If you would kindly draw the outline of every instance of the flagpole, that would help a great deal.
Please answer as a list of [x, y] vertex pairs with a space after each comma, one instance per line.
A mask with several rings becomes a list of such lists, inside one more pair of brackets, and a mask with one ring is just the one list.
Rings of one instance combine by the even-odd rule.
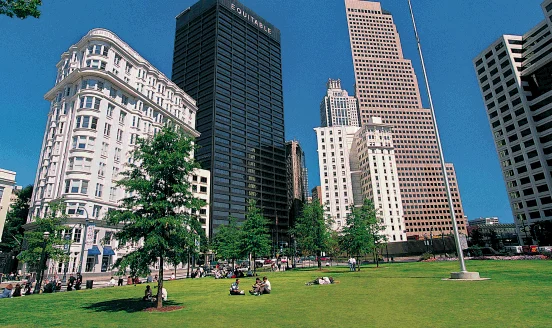
[[451, 273], [451, 279], [473, 280], [477, 280], [481, 279], [478, 272], [467, 272], [462, 249], [461, 247], [453, 200], [452, 198], [444, 156], [436, 119], [434, 107], [427, 74], [419, 37], [412, 7], [411, 0], [408, 0], [408, 3], [414, 30], [424, 78], [429, 102], [432, 119], [432, 123], [435, 131], [436, 139], [439, 151], [439, 158], [442, 171], [447, 198], [452, 221], [454, 236], [460, 267], [460, 272], [455, 272]]

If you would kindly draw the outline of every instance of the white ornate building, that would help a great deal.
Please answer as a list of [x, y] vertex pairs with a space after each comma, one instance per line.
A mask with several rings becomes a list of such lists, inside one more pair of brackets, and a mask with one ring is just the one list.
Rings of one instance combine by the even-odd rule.
[[[61, 59], [57, 65], [57, 76], [55, 85], [44, 97], [51, 103], [37, 173], [29, 220], [47, 213], [49, 202], [62, 197], [66, 200], [71, 229], [66, 238], [74, 241], [67, 253], [71, 256], [69, 263], [50, 263], [49, 272], [77, 272], [80, 261], [82, 245], [85, 245], [82, 272], [106, 272], [117, 258], [131, 250], [134, 245], [121, 245], [110, 237], [116, 228], [107, 226], [102, 219], [109, 209], [116, 208], [119, 200], [125, 197], [125, 191], [115, 184], [126, 163], [133, 161], [129, 154], [134, 148], [137, 138], [152, 136], [159, 131], [165, 122], [171, 121], [196, 138], [199, 134], [195, 129], [196, 102], [116, 35], [106, 29], [93, 29], [61, 55]], [[193, 193], [209, 202], [209, 173], [200, 169], [191, 179]], [[204, 227], [209, 227], [207, 207], [199, 212]], [[88, 221], [88, 240], [84, 243], [86, 218]]]
[[402, 203], [392, 135], [392, 126], [388, 124], [383, 124], [380, 117], [371, 117], [368, 122], [357, 132], [351, 153], [351, 161], [358, 159], [359, 175], [353, 174], [353, 186], [357, 177], [359, 177], [362, 198], [372, 199], [375, 207], [378, 212], [378, 217], [385, 228], [384, 232], [389, 242], [406, 241], [406, 233], [404, 224]]

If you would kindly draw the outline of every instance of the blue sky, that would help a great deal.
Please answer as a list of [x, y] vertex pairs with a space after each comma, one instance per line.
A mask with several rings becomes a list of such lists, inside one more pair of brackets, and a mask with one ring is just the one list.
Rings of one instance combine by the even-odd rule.
[[[53, 86], [60, 55], [92, 28], [101, 27], [112, 30], [155, 66], [170, 77], [176, 15], [193, 4], [196, 0], [120, 1], [97, 0], [92, 2], [68, 0], [43, 2], [41, 19], [19, 20], [0, 16], [0, 168], [16, 171], [18, 184], [33, 184], [49, 106], [42, 96]], [[494, 145], [472, 65], [472, 59], [502, 34], [522, 34], [544, 19], [540, 6], [541, 0], [464, 0], [460, 1], [412, 0], [415, 12], [432, 90], [446, 161], [455, 163], [464, 209], [469, 218], [484, 216], [498, 216], [505, 222], [513, 221]], [[305, 150], [311, 188], [319, 183], [315, 135], [312, 128], [319, 126], [319, 104], [325, 92], [327, 78], [342, 79], [342, 87], [353, 93], [354, 77], [343, 0], [289, 0], [243, 0], [242, 2], [281, 30], [282, 38], [286, 138], [299, 140]], [[381, 0], [382, 6], [392, 13], [401, 36], [405, 57], [413, 61], [420, 83], [422, 77], [406, 0]]]

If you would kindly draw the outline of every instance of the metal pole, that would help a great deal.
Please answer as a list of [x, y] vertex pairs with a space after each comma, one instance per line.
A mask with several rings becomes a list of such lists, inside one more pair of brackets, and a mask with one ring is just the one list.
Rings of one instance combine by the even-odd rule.
[[44, 232], [43, 235], [43, 241], [41, 257], [39, 265], [39, 276], [33, 293], [35, 294], [39, 294], [40, 292], [44, 274], [44, 267], [46, 246], [47, 240], [49, 236], [49, 232]]
[[443, 152], [434, 109], [430, 88], [424, 61], [421, 47], [420, 38], [419, 38], [412, 7], [411, 0], [408, 0], [409, 7], [417, 43], [417, 46], [420, 58], [426, 87], [432, 116], [432, 121], [435, 132], [439, 152], [439, 156], [442, 172], [443, 170], [443, 176], [448, 203], [451, 215], [452, 222], [457, 252], [460, 264], [460, 272], [467, 272], [463, 255], [460, 243], [460, 241], [454, 208], [454, 204], [452, 199]]
[[88, 226], [89, 220], [89, 216], [87, 211], [85, 207], [77, 207], [84, 209], [86, 216], [85, 222], [84, 235], [82, 231], [81, 233], [82, 245], [81, 249], [80, 260], [78, 270], [78, 275], [81, 275], [82, 271], [82, 264], [84, 256], [85, 247], [86, 241], [86, 234]]

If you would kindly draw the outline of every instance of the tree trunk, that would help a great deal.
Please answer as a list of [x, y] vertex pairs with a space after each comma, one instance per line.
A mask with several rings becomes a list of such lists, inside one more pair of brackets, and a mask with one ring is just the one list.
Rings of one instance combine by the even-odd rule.
[[159, 275], [158, 284], [157, 301], [156, 308], [160, 309], [163, 305], [162, 304], [163, 300], [162, 299], [163, 277], [163, 257], [160, 257], [160, 264]]
[[360, 263], [359, 258], [357, 255], [356, 261], [357, 271], [360, 271], [361, 261]]
[[377, 250], [375, 251], [376, 257], [376, 263], [378, 269], [379, 267], [379, 254]]
[[256, 276], [256, 260], [255, 253], [253, 253], [253, 257], [252, 261], [253, 259], [253, 264], [254, 270], [253, 273], [254, 271], [254, 276]]
[[188, 251], [187, 256], [187, 273], [186, 278], [189, 278], [190, 276], [190, 255]]
[[321, 254], [321, 252], [319, 251], [317, 251], [317, 257], [318, 269], [320, 270], [322, 269], [321, 258], [320, 260]]

